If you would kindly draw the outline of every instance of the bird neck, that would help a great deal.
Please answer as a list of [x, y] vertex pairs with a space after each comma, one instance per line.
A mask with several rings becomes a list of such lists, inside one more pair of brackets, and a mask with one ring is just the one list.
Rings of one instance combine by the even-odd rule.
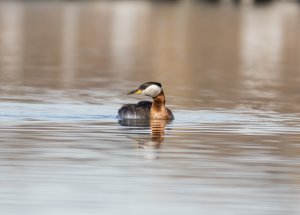
[[153, 99], [152, 107], [150, 107], [156, 111], [160, 111], [165, 108], [165, 102], [166, 102], [163, 90], [162, 89], [160, 93], [157, 97], [153, 98]]
[[150, 111], [150, 119], [166, 120], [170, 119], [169, 116], [168, 110], [165, 106], [165, 102], [166, 102], [165, 98], [164, 93], [162, 90], [159, 95], [157, 97], [153, 98], [153, 102]]

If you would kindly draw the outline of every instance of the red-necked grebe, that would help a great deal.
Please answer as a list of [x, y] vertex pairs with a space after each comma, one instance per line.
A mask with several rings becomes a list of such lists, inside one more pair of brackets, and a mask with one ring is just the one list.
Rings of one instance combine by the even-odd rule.
[[164, 94], [161, 84], [157, 82], [148, 82], [139, 86], [138, 89], [132, 91], [127, 95], [134, 94], [140, 94], [151, 97], [153, 98], [153, 102], [145, 101], [141, 101], [136, 104], [126, 104], [121, 107], [118, 111], [118, 115], [119, 119], [149, 119], [170, 120], [175, 119], [172, 113], [165, 105], [166, 100]]

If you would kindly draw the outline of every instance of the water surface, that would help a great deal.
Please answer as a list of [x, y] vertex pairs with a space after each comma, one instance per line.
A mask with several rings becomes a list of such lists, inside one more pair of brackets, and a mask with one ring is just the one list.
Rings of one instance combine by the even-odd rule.
[[[0, 2], [0, 145], [0, 214], [8, 214], [154, 214], [299, 214], [300, 180], [300, 75], [299, 6], [292, 2], [280, 2], [257, 6], [248, 2], [240, 5], [222, 4], [205, 4], [198, 1], [178, 1], [161, 3], [148, 1], [33, 2], [11, 2]], [[140, 122], [129, 125], [120, 123], [116, 117], [118, 108], [125, 103], [135, 102], [148, 98], [127, 96], [127, 92], [147, 81], [161, 81], [167, 97], [167, 104], [176, 117], [174, 121], [166, 123], [160, 121]]]

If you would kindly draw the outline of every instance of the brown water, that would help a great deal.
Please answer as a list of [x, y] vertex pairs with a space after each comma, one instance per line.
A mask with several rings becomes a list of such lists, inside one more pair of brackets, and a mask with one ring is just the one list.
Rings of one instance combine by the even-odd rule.
[[[48, 215], [57, 214], [235, 214], [300, 214], [300, 6], [292, 2], [276, 2], [264, 5], [222, 3], [214, 5], [195, 1], [155, 2], [148, 1], [30, 2], [11, 2], [0, 2], [0, 214]], [[167, 105], [174, 112], [175, 120], [168, 124], [158, 121], [127, 126], [119, 124], [116, 118], [118, 108], [125, 103], [136, 102], [144, 97], [126, 96], [126, 93], [146, 81], [162, 81], [167, 98]]]

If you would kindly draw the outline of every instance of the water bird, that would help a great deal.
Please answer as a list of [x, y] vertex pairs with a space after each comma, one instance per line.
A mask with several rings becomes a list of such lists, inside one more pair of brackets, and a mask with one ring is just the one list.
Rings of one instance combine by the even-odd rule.
[[154, 102], [146, 101], [141, 101], [136, 104], [126, 104], [121, 107], [118, 111], [118, 115], [119, 119], [141, 119], [170, 120], [175, 119], [172, 113], [165, 105], [166, 101], [164, 93], [162, 87], [161, 83], [155, 82], [146, 82], [141, 85], [136, 89], [128, 93], [128, 95], [135, 94], [139, 94], [147, 96], [152, 98]]

